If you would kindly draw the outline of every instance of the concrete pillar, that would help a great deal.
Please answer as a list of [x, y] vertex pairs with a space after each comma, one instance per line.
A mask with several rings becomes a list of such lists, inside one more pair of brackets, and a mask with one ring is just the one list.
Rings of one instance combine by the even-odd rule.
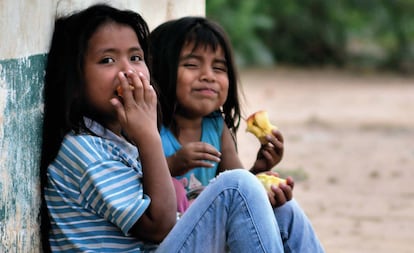
[[[39, 221], [40, 191], [39, 172], [42, 112], [43, 108], [42, 100], [44, 68], [55, 17], [56, 14], [65, 14], [100, 1], [84, 0], [0, 0], [0, 32], [1, 36], [0, 43], [0, 252], [40, 252]], [[138, 12], [145, 18], [151, 29], [166, 20], [187, 15], [205, 15], [205, 0], [118, 0], [116, 1], [104, 1], [120, 8], [128, 8]]]

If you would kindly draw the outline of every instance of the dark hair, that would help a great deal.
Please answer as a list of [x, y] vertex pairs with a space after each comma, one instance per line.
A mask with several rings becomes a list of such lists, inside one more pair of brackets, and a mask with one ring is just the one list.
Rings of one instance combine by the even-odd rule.
[[177, 73], [180, 54], [183, 46], [190, 42], [194, 43], [194, 49], [202, 46], [206, 47], [208, 46], [215, 50], [220, 46], [223, 50], [225, 55], [228, 72], [229, 86], [228, 96], [222, 108], [222, 115], [227, 126], [235, 138], [240, 123], [241, 115], [241, 110], [239, 98], [238, 81], [238, 75], [234, 60], [232, 48], [231, 44], [226, 33], [222, 27], [213, 21], [202, 17], [184, 17], [179, 19], [168, 21], [160, 25], [153, 30], [150, 35], [150, 68], [152, 71], [154, 82], [156, 82], [160, 92], [159, 96], [161, 107], [163, 124], [168, 127], [174, 127], [174, 120], [173, 116], [177, 106], [176, 86], [177, 80]]
[[[44, 105], [42, 147], [40, 170], [41, 179], [42, 205], [41, 215], [42, 221], [41, 230], [42, 234], [43, 250], [49, 252], [48, 236], [50, 225], [44, 199], [44, 188], [47, 184], [47, 167], [53, 161], [57, 154], [64, 136], [70, 131], [77, 133], [87, 130], [83, 118], [86, 114], [85, 100], [83, 102], [84, 70], [83, 72], [84, 59], [89, 40], [99, 27], [110, 22], [114, 22], [127, 25], [135, 31], [145, 56], [148, 55], [148, 39], [149, 31], [147, 23], [139, 14], [128, 10], [120, 10], [104, 4], [97, 4], [78, 12], [67, 16], [58, 17], [55, 21], [55, 25], [47, 60], [44, 87]], [[145, 57], [145, 61], [149, 60]]]

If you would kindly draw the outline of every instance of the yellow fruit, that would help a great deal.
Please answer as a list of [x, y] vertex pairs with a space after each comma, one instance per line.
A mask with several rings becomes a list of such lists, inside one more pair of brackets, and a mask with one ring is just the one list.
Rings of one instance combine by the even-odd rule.
[[267, 111], [262, 110], [254, 113], [248, 117], [246, 121], [247, 125], [246, 131], [247, 131], [253, 134], [258, 138], [261, 143], [261, 144], [265, 144], [268, 142], [265, 137], [267, 134], [271, 134], [272, 129], [277, 129], [277, 127], [271, 124], [269, 120]]
[[[121, 86], [118, 86], [116, 89], [117, 95], [121, 97], [123, 96], [123, 90]], [[130, 85], [129, 84], [129, 88], [132, 90], [134, 90], [134, 86]]]
[[271, 191], [271, 185], [279, 186], [280, 183], [286, 184], [286, 179], [284, 179], [274, 176], [262, 173], [257, 175], [256, 176], [260, 181], [267, 191]]

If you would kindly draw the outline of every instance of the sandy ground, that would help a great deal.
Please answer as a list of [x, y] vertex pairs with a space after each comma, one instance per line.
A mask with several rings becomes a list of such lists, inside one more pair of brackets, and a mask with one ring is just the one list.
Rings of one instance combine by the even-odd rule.
[[[285, 154], [282, 162], [275, 169], [294, 177], [296, 183], [294, 191], [294, 196], [310, 218], [319, 237], [327, 253], [383, 253], [387, 252], [410, 253], [414, 251], [414, 77], [409, 78], [383, 74], [341, 72], [330, 70], [295, 70], [279, 68], [263, 70], [245, 70], [240, 74], [245, 95], [244, 116], [263, 108], [268, 111], [272, 122], [280, 128], [285, 137]], [[239, 151], [245, 165], [251, 166], [258, 148], [258, 143], [252, 135], [245, 132], [245, 125], [243, 121], [238, 134]]]

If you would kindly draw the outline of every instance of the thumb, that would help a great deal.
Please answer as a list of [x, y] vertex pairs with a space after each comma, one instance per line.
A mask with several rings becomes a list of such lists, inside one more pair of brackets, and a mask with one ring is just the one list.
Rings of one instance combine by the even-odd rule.
[[125, 122], [125, 111], [121, 102], [116, 98], [112, 98], [110, 101], [110, 102], [114, 107], [117, 113], [117, 115], [119, 120]]

